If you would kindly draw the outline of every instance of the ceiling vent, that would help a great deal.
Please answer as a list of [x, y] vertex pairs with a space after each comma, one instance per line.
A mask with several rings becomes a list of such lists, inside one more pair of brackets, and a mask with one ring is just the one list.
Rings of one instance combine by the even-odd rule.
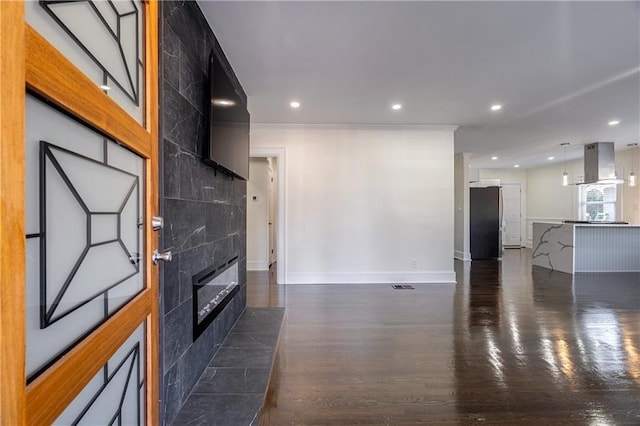
[[596, 142], [584, 146], [584, 184], [603, 183], [621, 183], [624, 182], [616, 177], [615, 164], [614, 142]]

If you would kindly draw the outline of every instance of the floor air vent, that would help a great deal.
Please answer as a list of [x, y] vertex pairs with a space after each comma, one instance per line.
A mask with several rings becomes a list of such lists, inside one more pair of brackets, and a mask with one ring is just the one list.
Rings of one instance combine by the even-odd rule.
[[394, 289], [405, 290], [413, 289], [415, 288], [411, 285], [407, 285], [395, 284], [397, 285], [392, 285], [393, 290]]

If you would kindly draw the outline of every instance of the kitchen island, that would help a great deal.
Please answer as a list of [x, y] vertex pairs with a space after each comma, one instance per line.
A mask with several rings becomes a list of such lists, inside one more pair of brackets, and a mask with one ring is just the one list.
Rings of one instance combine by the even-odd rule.
[[533, 265], [572, 274], [579, 272], [640, 272], [640, 226], [636, 225], [581, 223], [541, 223], [535, 222], [533, 226], [532, 261]]

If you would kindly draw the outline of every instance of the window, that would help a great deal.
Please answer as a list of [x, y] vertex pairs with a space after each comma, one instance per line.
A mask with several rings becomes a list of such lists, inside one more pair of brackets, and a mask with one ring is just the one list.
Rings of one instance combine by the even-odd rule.
[[580, 186], [579, 195], [579, 219], [590, 221], [613, 221], [617, 220], [616, 212], [617, 194], [616, 184], [590, 184]]

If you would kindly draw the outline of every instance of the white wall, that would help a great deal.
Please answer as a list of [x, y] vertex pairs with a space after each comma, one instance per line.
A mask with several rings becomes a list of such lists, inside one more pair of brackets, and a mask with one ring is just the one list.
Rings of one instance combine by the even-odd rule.
[[469, 190], [470, 170], [469, 166], [470, 154], [466, 153], [455, 154], [455, 160], [454, 164], [455, 172], [455, 247], [454, 258], [462, 260], [471, 260], [470, 249], [469, 214]]
[[564, 163], [557, 163], [546, 166], [534, 168], [527, 170], [528, 184], [528, 196], [527, 217], [537, 219], [577, 219], [577, 207], [578, 187], [574, 185], [583, 174], [583, 159], [567, 162], [566, 169], [569, 174], [569, 186], [562, 186], [562, 175], [565, 168]]
[[528, 186], [527, 209], [527, 220], [526, 245], [531, 248], [532, 232], [532, 222], [560, 222], [565, 219], [577, 219], [578, 215], [577, 208], [578, 186], [574, 185], [584, 173], [583, 159], [566, 162], [566, 170], [569, 175], [569, 186], [562, 186], [562, 175], [565, 169], [563, 161], [546, 166], [528, 169], [527, 174]]
[[454, 240], [454, 167], [453, 126], [387, 127], [252, 125], [252, 149], [282, 147], [287, 151], [284, 177], [286, 265], [284, 283], [427, 282], [455, 281], [453, 262]]
[[268, 185], [269, 176], [268, 171], [268, 163], [266, 158], [251, 158], [249, 171], [250, 175], [250, 179], [247, 184], [247, 270], [267, 270], [269, 265], [268, 258]]

